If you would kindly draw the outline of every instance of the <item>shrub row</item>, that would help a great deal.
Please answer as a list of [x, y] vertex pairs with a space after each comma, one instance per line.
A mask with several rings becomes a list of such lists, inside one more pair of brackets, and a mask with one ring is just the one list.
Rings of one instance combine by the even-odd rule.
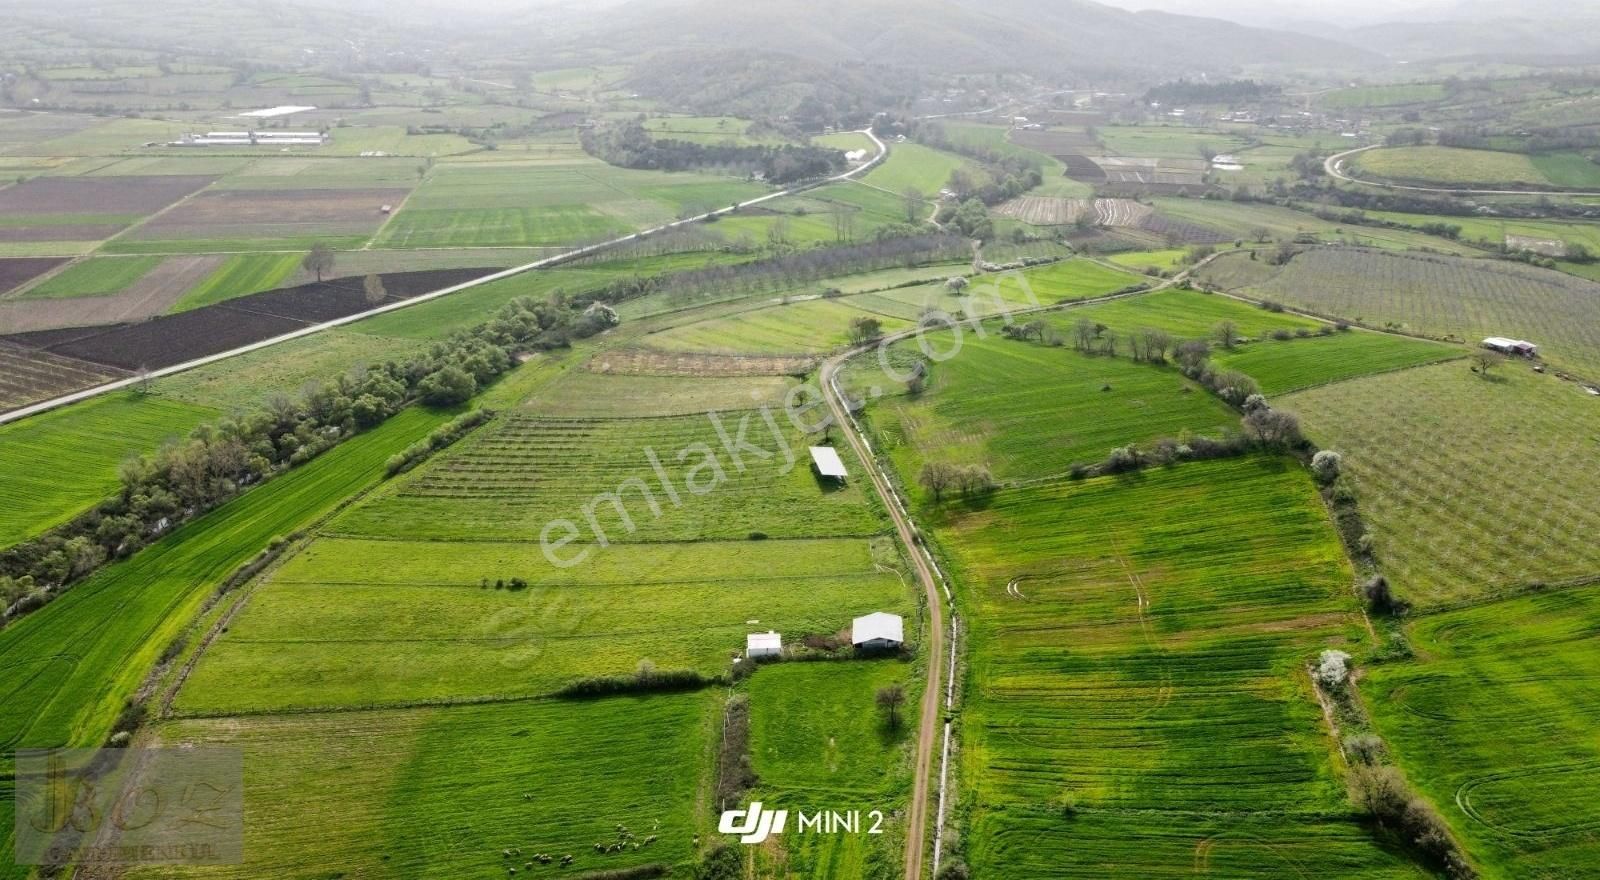
[[479, 408], [463, 415], [434, 430], [427, 439], [416, 443], [390, 457], [386, 463], [386, 475], [393, 476], [410, 470], [436, 452], [453, 444], [477, 427], [485, 424], [493, 418], [495, 411], [487, 408]]

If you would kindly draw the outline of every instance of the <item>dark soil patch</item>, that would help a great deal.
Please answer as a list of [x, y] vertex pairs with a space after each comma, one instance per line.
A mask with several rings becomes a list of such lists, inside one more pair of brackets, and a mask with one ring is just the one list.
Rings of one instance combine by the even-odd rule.
[[0, 343], [0, 410], [12, 409], [116, 378], [120, 373], [104, 366], [77, 361], [57, 355]]
[[[366, 300], [362, 277], [350, 277], [268, 291], [181, 313], [130, 324], [16, 334], [0, 338], [0, 344], [9, 343], [125, 370], [156, 369], [211, 355], [316, 324], [368, 310], [375, 306]], [[387, 293], [385, 302], [400, 301], [487, 275], [500, 270], [488, 268], [419, 271], [381, 274]]]
[[1154, 212], [1140, 223], [1140, 228], [1162, 235], [1173, 235], [1185, 242], [1215, 244], [1232, 241], [1235, 237], [1223, 232], [1191, 222], [1174, 219]]
[[399, 205], [409, 191], [400, 187], [332, 190], [318, 189], [257, 191], [247, 190], [222, 190], [205, 192], [150, 222], [138, 231], [139, 238], [170, 238], [174, 237], [227, 238], [235, 235], [256, 238], [311, 234], [358, 233], [377, 228], [386, 217], [380, 209], [384, 204]]
[[37, 257], [35, 258], [22, 258], [0, 259], [0, 293], [8, 292], [66, 262], [66, 257]]
[[0, 214], [25, 215], [70, 214], [151, 214], [209, 184], [214, 178], [210, 176], [162, 175], [158, 176], [95, 177], [38, 177], [0, 191]]
[[1063, 154], [1055, 157], [1066, 165], [1065, 176], [1073, 180], [1094, 185], [1104, 184], [1107, 180], [1107, 176], [1103, 168], [1088, 157], [1080, 154]]

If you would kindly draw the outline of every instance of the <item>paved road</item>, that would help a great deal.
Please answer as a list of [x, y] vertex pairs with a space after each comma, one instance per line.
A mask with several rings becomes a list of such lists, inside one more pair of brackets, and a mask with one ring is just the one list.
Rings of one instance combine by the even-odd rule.
[[1548, 190], [1532, 189], [1485, 189], [1433, 187], [1406, 185], [1369, 180], [1350, 176], [1343, 172], [1343, 164], [1346, 159], [1359, 153], [1383, 146], [1382, 144], [1373, 144], [1331, 155], [1324, 161], [1324, 169], [1328, 175], [1341, 181], [1393, 190], [1460, 195], [1539, 195], [1562, 196], [1600, 196], [1600, 191]]
[[[551, 267], [654, 234], [790, 195], [806, 188], [773, 192], [729, 207], [715, 210], [600, 243], [576, 249], [412, 298], [303, 328], [233, 349], [149, 372], [148, 378], [157, 378], [181, 372], [362, 320], [532, 271]], [[116, 390], [132, 387], [147, 378], [136, 376], [110, 382], [0, 414], [0, 425]], [[868, 128], [860, 131], [874, 142], [879, 152], [868, 162], [828, 179], [832, 181], [847, 180], [863, 174], [883, 160], [888, 155], [888, 146]]]

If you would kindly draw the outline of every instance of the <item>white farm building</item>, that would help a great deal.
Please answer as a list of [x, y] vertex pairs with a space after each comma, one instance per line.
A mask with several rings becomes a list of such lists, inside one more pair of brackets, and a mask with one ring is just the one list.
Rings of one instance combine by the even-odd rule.
[[746, 657], [753, 659], [764, 657], [774, 657], [780, 655], [782, 648], [781, 636], [778, 632], [769, 631], [765, 633], [751, 633], [747, 637]]
[[1506, 354], [1527, 357], [1535, 357], [1538, 352], [1538, 346], [1530, 342], [1502, 337], [1490, 337], [1483, 340], [1482, 347]]
[[847, 475], [844, 465], [835, 448], [827, 446], [816, 446], [809, 449], [815, 469], [820, 476], [842, 482], [846, 479]]
[[854, 619], [852, 626], [852, 644], [859, 650], [887, 650], [900, 648], [904, 642], [904, 624], [901, 616], [885, 612], [876, 612]]

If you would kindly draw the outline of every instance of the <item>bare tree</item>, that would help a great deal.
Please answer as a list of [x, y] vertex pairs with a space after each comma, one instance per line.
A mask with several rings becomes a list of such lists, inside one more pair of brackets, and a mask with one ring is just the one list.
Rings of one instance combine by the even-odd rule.
[[306, 270], [315, 273], [318, 282], [322, 282], [324, 274], [333, 271], [335, 264], [335, 254], [331, 247], [324, 242], [317, 242], [312, 247], [310, 251], [302, 261], [302, 267]]
[[1474, 371], [1487, 378], [1492, 370], [1505, 363], [1505, 357], [1501, 353], [1488, 349], [1480, 349], [1472, 354], [1471, 361]]
[[917, 189], [913, 187], [905, 190], [903, 195], [906, 223], [915, 224], [921, 221], [926, 210], [926, 201], [924, 195]]
[[385, 286], [381, 277], [376, 274], [369, 274], [364, 278], [363, 285], [365, 299], [369, 304], [376, 305], [384, 301], [387, 295]]
[[895, 683], [879, 688], [876, 694], [876, 703], [887, 715], [890, 729], [899, 729], [899, 711], [905, 700], [905, 691], [902, 685]]
[[1231, 350], [1239, 343], [1239, 336], [1237, 324], [1230, 320], [1224, 320], [1215, 325], [1213, 332], [1223, 348]]
[[919, 484], [932, 495], [934, 502], [941, 501], [943, 494], [955, 484], [957, 479], [957, 474], [954, 468], [947, 464], [936, 462], [929, 462], [922, 467], [918, 477]]

